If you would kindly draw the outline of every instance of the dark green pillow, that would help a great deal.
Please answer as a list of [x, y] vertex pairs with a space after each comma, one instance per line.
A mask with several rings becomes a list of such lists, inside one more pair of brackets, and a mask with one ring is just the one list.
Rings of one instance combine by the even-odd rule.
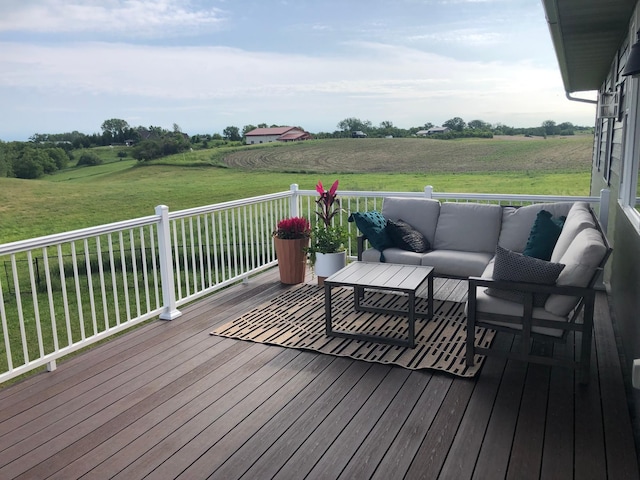
[[396, 220], [387, 220], [387, 230], [388, 234], [395, 246], [402, 249], [419, 253], [425, 252], [430, 249], [430, 244], [423, 234], [416, 230], [409, 224], [401, 219]]
[[387, 221], [379, 211], [369, 211], [367, 212], [355, 212], [350, 215], [348, 219], [349, 222], [355, 222], [357, 227], [375, 249], [381, 252], [380, 261], [384, 262], [383, 250], [394, 246], [393, 242], [389, 236], [386, 230]]
[[527, 256], [549, 261], [551, 257], [554, 248], [562, 230], [566, 217], [561, 217], [558, 219], [552, 219], [552, 214], [545, 210], [541, 210], [537, 215], [536, 219], [532, 228], [523, 254]]

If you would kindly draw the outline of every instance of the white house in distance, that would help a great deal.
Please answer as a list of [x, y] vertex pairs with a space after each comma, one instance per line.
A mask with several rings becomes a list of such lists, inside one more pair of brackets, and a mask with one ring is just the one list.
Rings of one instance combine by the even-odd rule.
[[257, 128], [245, 134], [246, 142], [247, 145], [266, 143], [277, 141], [296, 141], [307, 140], [312, 138], [308, 132], [296, 127], [284, 126], [286, 127]]
[[450, 128], [446, 127], [435, 126], [427, 130], [420, 130], [415, 134], [418, 136], [426, 136], [434, 134], [441, 134], [446, 133], [450, 131]]

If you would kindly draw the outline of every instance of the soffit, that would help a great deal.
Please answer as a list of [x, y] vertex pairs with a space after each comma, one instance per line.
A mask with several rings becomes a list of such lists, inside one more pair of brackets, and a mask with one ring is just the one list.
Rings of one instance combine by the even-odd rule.
[[598, 90], [606, 78], [617, 51], [626, 37], [630, 19], [637, 0], [542, 0], [566, 92]]

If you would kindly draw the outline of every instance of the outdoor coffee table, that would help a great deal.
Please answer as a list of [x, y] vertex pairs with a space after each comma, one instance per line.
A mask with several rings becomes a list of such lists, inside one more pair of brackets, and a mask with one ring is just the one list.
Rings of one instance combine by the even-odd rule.
[[[415, 317], [432, 319], [433, 315], [433, 267], [380, 263], [373, 263], [356, 261], [324, 280], [325, 297], [326, 335], [378, 342], [414, 348], [415, 344]], [[408, 324], [408, 336], [406, 340], [377, 335], [339, 330], [334, 330], [332, 322], [332, 288], [341, 286], [353, 287], [354, 293], [354, 310], [359, 311], [364, 311], [407, 316]], [[399, 310], [361, 305], [361, 300], [366, 290], [381, 290], [393, 294], [408, 296], [407, 310]], [[416, 313], [415, 304], [417, 294], [423, 295], [427, 293], [428, 305], [426, 314]]]

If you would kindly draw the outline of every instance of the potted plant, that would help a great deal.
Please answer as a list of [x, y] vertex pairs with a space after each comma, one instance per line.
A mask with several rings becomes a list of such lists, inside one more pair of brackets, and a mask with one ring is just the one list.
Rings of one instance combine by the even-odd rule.
[[295, 284], [304, 282], [306, 273], [307, 253], [311, 231], [309, 220], [303, 217], [294, 217], [284, 219], [279, 221], [273, 234], [274, 241], [278, 263], [281, 282], [285, 284]]
[[338, 180], [336, 180], [328, 191], [324, 189], [320, 181], [315, 187], [320, 197], [315, 201], [319, 208], [316, 212], [318, 220], [313, 229], [310, 245], [308, 249], [311, 264], [314, 266], [315, 272], [318, 277], [318, 283], [322, 284], [325, 278], [338, 271], [346, 265], [346, 255], [345, 244], [347, 240], [347, 231], [341, 226], [335, 224], [334, 217], [341, 212], [340, 202], [337, 196]]

